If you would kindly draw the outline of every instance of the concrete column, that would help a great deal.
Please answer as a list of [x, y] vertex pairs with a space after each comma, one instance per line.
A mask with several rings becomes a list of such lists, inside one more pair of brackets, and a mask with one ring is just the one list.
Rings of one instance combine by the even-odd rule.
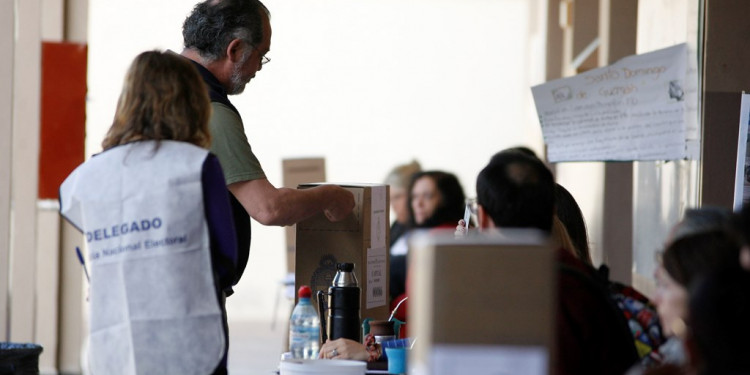
[[[632, 284], [633, 238], [633, 162], [606, 162], [604, 168], [604, 187], [602, 240], [603, 260], [610, 268], [610, 278], [628, 284]], [[609, 65], [626, 56], [636, 54], [638, 0], [599, 0], [599, 34], [600, 44], [598, 58], [600, 67]]]
[[[586, 220], [592, 257], [595, 264], [605, 263], [610, 267], [612, 279], [630, 284], [632, 263], [632, 198], [633, 190], [632, 163], [611, 163], [591, 162], [587, 163], [558, 163], [555, 167], [557, 181], [568, 189], [578, 202]], [[553, 27], [548, 33], [550, 43], [563, 43], [562, 70], [557, 63], [557, 56], [548, 56], [548, 80], [555, 79], [554, 72], [561, 70], [564, 76], [577, 74], [596, 67], [608, 65], [625, 56], [635, 53], [637, 10], [637, 1], [627, 0], [553, 0], [549, 5], [549, 17], [556, 16], [564, 31], [561, 37], [556, 35]], [[598, 41], [598, 47], [592, 53], [586, 54]], [[546, 51], [557, 53], [556, 48], [548, 47]]]
[[41, 25], [42, 39], [45, 41], [59, 42], [64, 40], [64, 31], [65, 5], [63, 0], [41, 0], [41, 18]]
[[[35, 342], [45, 348], [39, 359], [39, 368], [41, 373], [56, 373], [58, 366], [57, 354], [58, 344], [59, 320], [60, 250], [60, 217], [58, 211], [58, 202], [51, 200], [39, 201], [37, 216], [37, 249], [36, 268], [37, 272], [36, 285], [35, 326]], [[69, 257], [71, 252], [66, 253]]]
[[[571, 58], [575, 59], [585, 52], [587, 48], [599, 37], [599, 16], [599, 0], [575, 0], [573, 12], [573, 36], [571, 42], [572, 53]], [[587, 58], [585, 58], [577, 68], [568, 66], [567, 68], [571, 74], [581, 73], [598, 67], [597, 57], [598, 53], [598, 48]]]
[[33, 342], [35, 337], [34, 332], [36, 274], [36, 235], [37, 221], [36, 208], [38, 181], [40, 112], [41, 11], [40, 0], [17, 0], [15, 4], [17, 21], [14, 51], [13, 112], [12, 143], [11, 188], [12, 211], [11, 216], [12, 227], [11, 240], [11, 271], [10, 278], [11, 294], [10, 317], [10, 340], [16, 342]]
[[[86, 283], [81, 266], [72, 254], [73, 249], [77, 246], [83, 248], [83, 237], [80, 232], [67, 222], [63, 220], [59, 223], [60, 236], [59, 283], [59, 324], [57, 357], [59, 374], [82, 374], [81, 358], [86, 328], [86, 308], [85, 295]], [[67, 42], [87, 44], [88, 40], [88, 6], [89, 0], [65, 0], [64, 39]]]
[[0, 58], [0, 341], [9, 341], [9, 297], [10, 265], [10, 220], [11, 182], [10, 178], [11, 172], [11, 151], [13, 104], [13, 86], [14, 38], [15, 21], [14, 16], [14, 0], [0, 0], [0, 50], [5, 51]]
[[66, 6], [64, 32], [66, 42], [79, 43], [88, 43], [88, 8], [89, 0], [65, 0]]
[[750, 62], [750, 50], [744, 48], [750, 28], [746, 16], [750, 8], [750, 3], [742, 0], [705, 0], [706, 7], [705, 12], [703, 56], [703, 84], [702, 107], [703, 141], [701, 183], [702, 205], [714, 205], [732, 208], [736, 165], [741, 92], [750, 90], [750, 71], [746, 68]]
[[64, 255], [60, 257], [59, 298], [60, 302], [59, 311], [58, 368], [61, 374], [81, 374], [81, 353], [86, 330], [85, 309], [85, 287], [85, 279], [81, 266], [76, 258], [71, 253], [76, 246], [83, 248], [83, 235], [67, 221], [62, 220], [60, 224], [60, 247]]
[[560, 0], [548, 0], [547, 9], [546, 44], [546, 59], [545, 80], [551, 80], [556, 79], [561, 77], [563, 72], [563, 48], [564, 44], [563, 40], [568, 24], [568, 19], [562, 19], [561, 10], [565, 11], [566, 5], [561, 5]]

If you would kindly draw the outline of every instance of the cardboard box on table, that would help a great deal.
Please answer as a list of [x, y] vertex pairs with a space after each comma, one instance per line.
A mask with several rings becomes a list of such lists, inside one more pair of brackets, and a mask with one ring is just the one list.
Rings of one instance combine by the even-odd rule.
[[[355, 263], [355, 272], [361, 291], [361, 301], [360, 306], [361, 318], [387, 319], [389, 314], [389, 250], [389, 201], [388, 186], [380, 184], [338, 184], [342, 187], [352, 192], [355, 198], [355, 208], [347, 218], [338, 222], [330, 222], [322, 212], [297, 224], [296, 234], [295, 286], [297, 290], [302, 285], [310, 285], [314, 297], [320, 289], [326, 293], [331, 284], [336, 272], [336, 263]], [[297, 187], [303, 189], [321, 184], [302, 184]]]
[[533, 230], [506, 230], [457, 239], [451, 233], [415, 235], [410, 242], [409, 265], [410, 280], [408, 321], [410, 328], [409, 335], [417, 339], [409, 358], [409, 369], [416, 374], [494, 374], [498, 373], [540, 375], [551, 373], [552, 349], [554, 345], [555, 290], [554, 254], [543, 233]]
[[[301, 184], [312, 181], [326, 182], [325, 158], [300, 158], [298, 159], [286, 159], [282, 160], [283, 181], [283, 186], [289, 188], [295, 188]], [[295, 270], [296, 232], [296, 224], [285, 228], [287, 272], [293, 274]], [[296, 295], [295, 292], [289, 295]]]

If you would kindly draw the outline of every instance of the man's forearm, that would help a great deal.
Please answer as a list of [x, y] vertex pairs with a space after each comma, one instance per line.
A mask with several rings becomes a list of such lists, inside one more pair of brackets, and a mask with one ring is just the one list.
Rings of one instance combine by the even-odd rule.
[[329, 185], [323, 185], [306, 189], [275, 188], [265, 179], [237, 183], [230, 185], [229, 189], [242, 204], [251, 217], [263, 225], [282, 226], [292, 225], [325, 210], [329, 220], [339, 220], [349, 213], [353, 207], [354, 203], [351, 193], [337, 186]]

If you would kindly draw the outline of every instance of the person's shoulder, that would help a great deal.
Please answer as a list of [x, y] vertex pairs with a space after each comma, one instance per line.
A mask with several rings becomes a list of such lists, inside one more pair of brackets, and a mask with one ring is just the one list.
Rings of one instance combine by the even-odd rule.
[[240, 116], [228, 105], [223, 103], [212, 101], [211, 106], [213, 111], [212, 116], [230, 117], [240, 119]]
[[557, 248], [555, 251], [555, 257], [558, 264], [562, 266], [571, 268], [586, 275], [593, 276], [595, 272], [593, 268], [585, 263], [568, 250], [561, 248]]
[[166, 140], [162, 140], [160, 147], [176, 149], [185, 152], [200, 154], [205, 154], [209, 152], [206, 148], [196, 145], [196, 144], [184, 141]]
[[211, 131], [214, 136], [218, 136], [227, 131], [244, 133], [244, 125], [240, 116], [230, 107], [222, 103], [212, 102], [211, 104], [212, 108], [212, 112], [209, 124]]

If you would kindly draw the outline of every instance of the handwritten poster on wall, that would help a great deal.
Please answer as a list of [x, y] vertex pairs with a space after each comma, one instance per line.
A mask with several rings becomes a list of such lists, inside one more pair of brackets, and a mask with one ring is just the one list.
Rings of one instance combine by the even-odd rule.
[[691, 103], [695, 97], [692, 92], [697, 86], [688, 75], [688, 48], [686, 43], [639, 55], [628, 56], [609, 66], [594, 69], [572, 77], [552, 81], [532, 87], [532, 91], [549, 157], [550, 162], [573, 161], [675, 160], [688, 157], [689, 116], [694, 116]]

